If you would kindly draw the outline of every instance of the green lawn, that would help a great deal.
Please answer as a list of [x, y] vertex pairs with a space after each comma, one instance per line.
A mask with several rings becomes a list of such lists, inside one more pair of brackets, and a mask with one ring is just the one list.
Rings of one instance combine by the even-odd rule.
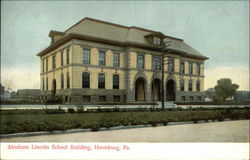
[[107, 127], [118, 126], [122, 125], [126, 126], [131, 125], [135, 125], [144, 124], [142, 125], [151, 124], [155, 126], [160, 123], [165, 125], [169, 122], [189, 121], [193, 121], [195, 123], [200, 120], [205, 120], [222, 121], [226, 118], [235, 119], [250, 119], [250, 108], [244, 108], [242, 109], [210, 109], [206, 110], [202, 109], [190, 110], [177, 110], [153, 111], [143, 110], [135, 112], [136, 111], [124, 112], [106, 112], [84, 113], [65, 113], [61, 110], [48, 111], [42, 110], [18, 110], [0, 111], [1, 119], [1, 124], [0, 122], [1, 130], [1, 134], [17, 133], [24, 132], [47, 131], [62, 130], [82, 128], [90, 128], [94, 131], [96, 131], [101, 127]]

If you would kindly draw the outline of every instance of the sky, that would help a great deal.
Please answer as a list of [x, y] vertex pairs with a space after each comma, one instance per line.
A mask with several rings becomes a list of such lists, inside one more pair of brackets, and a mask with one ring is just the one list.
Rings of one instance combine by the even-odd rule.
[[39, 88], [40, 84], [40, 59], [35, 55], [50, 44], [50, 39], [48, 36], [50, 30], [64, 31], [77, 22], [85, 17], [89, 17], [127, 26], [136, 26], [162, 32], [167, 35], [183, 39], [188, 44], [210, 59], [205, 62], [205, 89], [214, 87], [220, 78], [231, 78], [233, 83], [240, 85], [239, 90], [249, 90], [249, 2], [247, 1], [158, 1], [154, 0], [146, 1], [127, 1], [120, 0], [116, 1], [1, 1], [1, 83], [5, 86], [9, 87], [14, 90], [18, 89], [33, 88]]

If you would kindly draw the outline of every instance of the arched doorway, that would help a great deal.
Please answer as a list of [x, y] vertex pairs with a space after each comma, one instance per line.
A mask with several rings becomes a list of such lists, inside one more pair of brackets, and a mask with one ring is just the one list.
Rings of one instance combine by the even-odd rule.
[[135, 100], [138, 101], [144, 101], [145, 99], [145, 80], [143, 78], [139, 78], [136, 80], [135, 87]]
[[158, 79], [154, 79], [151, 86], [151, 97], [152, 101], [157, 101], [161, 100], [161, 83], [160, 79], [156, 78]]
[[170, 79], [172, 80], [168, 80], [166, 90], [166, 97], [167, 101], [175, 101], [175, 84], [174, 80]]
[[52, 83], [52, 97], [55, 98], [56, 92], [56, 80], [54, 79]]

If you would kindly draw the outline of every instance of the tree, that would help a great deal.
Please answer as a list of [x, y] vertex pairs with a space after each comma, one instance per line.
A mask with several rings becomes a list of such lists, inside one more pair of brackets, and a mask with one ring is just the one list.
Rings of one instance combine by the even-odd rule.
[[232, 101], [232, 99], [236, 91], [239, 87], [240, 86], [236, 84], [232, 84], [232, 83], [231, 79], [227, 78], [222, 78], [224, 79], [221, 79], [217, 81], [217, 85], [215, 87], [215, 100], [218, 101], [224, 101], [228, 99], [229, 97]]
[[205, 91], [205, 95], [207, 99], [208, 98], [211, 100], [213, 100], [215, 96], [215, 89], [213, 88], [209, 88]]

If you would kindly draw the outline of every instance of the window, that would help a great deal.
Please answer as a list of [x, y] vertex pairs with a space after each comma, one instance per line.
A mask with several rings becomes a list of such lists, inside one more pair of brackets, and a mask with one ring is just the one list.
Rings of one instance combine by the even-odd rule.
[[61, 51], [61, 66], [63, 66], [63, 51]]
[[46, 71], [48, 71], [48, 58], [46, 58]]
[[105, 75], [101, 73], [101, 74], [98, 75], [98, 88], [101, 89], [103, 88], [104, 90], [105, 86]]
[[46, 78], [46, 90], [48, 90], [48, 78]]
[[82, 88], [90, 88], [90, 74], [86, 72], [85, 71], [82, 75]]
[[189, 64], [189, 74], [193, 74], [193, 65], [190, 61]]
[[113, 75], [113, 89], [119, 89], [119, 75]]
[[199, 96], [197, 97], [198, 101], [201, 101], [201, 96]]
[[160, 45], [161, 41], [159, 37], [154, 37], [153, 39], [153, 43], [156, 45]]
[[113, 56], [113, 66], [115, 67], [119, 67], [119, 63], [120, 57], [118, 53], [114, 53]]
[[105, 66], [105, 52], [103, 51], [99, 51], [99, 65], [101, 66]]
[[168, 59], [168, 71], [170, 72], [174, 72], [174, 59]]
[[189, 91], [192, 91], [192, 80], [189, 80]]
[[114, 96], [113, 99], [114, 102], [120, 102], [120, 96]]
[[56, 56], [53, 56], [52, 59], [52, 69], [55, 69], [56, 67]]
[[181, 99], [183, 101], [185, 101], [185, 96], [182, 96]]
[[180, 85], [181, 91], [184, 91], [184, 79], [181, 79], [180, 81]]
[[70, 77], [68, 72], [67, 75], [67, 88], [70, 88]]
[[42, 79], [43, 83], [42, 86], [42, 90], [45, 90], [45, 85], [44, 78]]
[[194, 97], [193, 99], [193, 96], [190, 96], [190, 101], [193, 101]]
[[61, 89], [65, 88], [64, 87], [64, 76], [65, 75], [61, 74]]
[[196, 82], [196, 91], [200, 91], [200, 81], [198, 79]]
[[44, 67], [45, 69], [45, 60], [43, 60], [42, 63], [42, 72], [46, 71], [45, 70]]
[[83, 102], [90, 102], [90, 96], [83, 96]]
[[185, 63], [183, 62], [181, 62], [180, 68], [180, 72], [181, 74], [185, 74]]
[[69, 49], [67, 49], [66, 52], [66, 64], [69, 64]]
[[137, 57], [137, 68], [140, 69], [144, 69], [144, 55], [140, 54], [138, 54]]
[[196, 68], [197, 75], [200, 75], [200, 64], [198, 64], [197, 63]]
[[90, 64], [90, 50], [88, 49], [83, 49], [83, 64]]
[[159, 56], [153, 56], [153, 70], [161, 70], [161, 57]]
[[106, 96], [99, 96], [99, 102], [106, 102]]

